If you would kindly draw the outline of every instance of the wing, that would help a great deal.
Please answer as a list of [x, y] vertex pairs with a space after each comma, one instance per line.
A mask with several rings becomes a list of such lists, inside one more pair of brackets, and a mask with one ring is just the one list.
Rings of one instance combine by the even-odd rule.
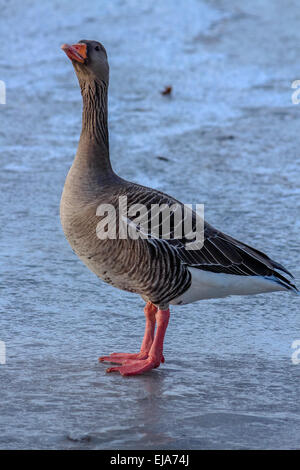
[[271, 276], [275, 269], [280, 270], [293, 277], [282, 265], [276, 262], [263, 253], [225, 234], [206, 223], [205, 222], [204, 237], [204, 242], [203, 247], [199, 250], [187, 250], [185, 246], [178, 247], [177, 251], [183, 262], [190, 266], [208, 271], [248, 276], [254, 275]]
[[[203, 246], [199, 249], [189, 249], [189, 244], [192, 240], [183, 235], [179, 237], [176, 234], [177, 224], [171, 212], [169, 216], [170, 227], [169, 238], [163, 237], [162, 216], [153, 236], [153, 230], [143, 224], [141, 228], [134, 220], [129, 218], [129, 223], [135, 224], [136, 229], [141, 231], [150, 244], [155, 247], [157, 253], [171, 250], [176, 257], [183, 265], [218, 273], [223, 273], [246, 276], [256, 276], [275, 277], [276, 281], [288, 288], [296, 288], [293, 284], [276, 270], [281, 271], [293, 277], [281, 264], [273, 260], [263, 253], [231, 237], [216, 229], [207, 223], [203, 224], [204, 229]], [[142, 197], [136, 197], [135, 200], [147, 207], [147, 211], [148, 221], [151, 217], [151, 205], [154, 204], [174, 206], [174, 204], [179, 205], [183, 213], [184, 208], [183, 204], [171, 197], [163, 193], [149, 188], [145, 188], [138, 185], [133, 185], [137, 188], [143, 188]], [[196, 223], [198, 215], [192, 210], [192, 229], [195, 233], [197, 227]], [[136, 192], [140, 195], [140, 190]]]

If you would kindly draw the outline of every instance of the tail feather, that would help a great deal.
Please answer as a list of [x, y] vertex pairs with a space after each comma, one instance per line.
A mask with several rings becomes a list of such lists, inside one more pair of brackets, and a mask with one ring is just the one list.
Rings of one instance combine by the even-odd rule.
[[271, 280], [277, 283], [282, 286], [288, 290], [290, 290], [298, 294], [300, 294], [300, 293], [297, 287], [289, 280], [279, 273], [278, 274], [275, 270], [272, 276], [266, 276], [266, 278]]

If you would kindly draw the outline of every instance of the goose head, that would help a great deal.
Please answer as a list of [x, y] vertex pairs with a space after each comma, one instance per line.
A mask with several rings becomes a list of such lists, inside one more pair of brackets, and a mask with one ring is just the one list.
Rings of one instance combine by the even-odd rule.
[[71, 60], [78, 78], [79, 82], [90, 81], [103, 82], [108, 85], [109, 79], [109, 68], [106, 50], [102, 44], [93, 40], [81, 40], [77, 43], [72, 45], [67, 44], [63, 44], [61, 48]]

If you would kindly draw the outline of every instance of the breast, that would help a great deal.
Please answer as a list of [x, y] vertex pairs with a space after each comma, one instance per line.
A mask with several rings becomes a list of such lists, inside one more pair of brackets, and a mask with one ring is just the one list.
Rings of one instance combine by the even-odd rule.
[[[64, 233], [70, 245], [75, 253], [86, 266], [101, 279], [105, 282], [117, 288], [131, 292], [138, 292], [138, 288], [135, 280], [129, 277], [127, 271], [129, 265], [125, 255], [127, 251], [121, 244], [120, 240], [103, 240], [98, 238], [96, 229], [100, 219], [96, 214], [97, 208], [97, 204], [90, 203], [86, 204], [75, 204], [63, 195], [61, 200], [60, 211], [61, 222]], [[126, 243], [126, 240], [121, 242]]]

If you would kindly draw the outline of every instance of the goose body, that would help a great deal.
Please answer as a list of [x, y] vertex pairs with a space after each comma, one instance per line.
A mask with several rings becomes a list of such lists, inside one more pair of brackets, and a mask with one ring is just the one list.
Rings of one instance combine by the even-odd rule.
[[[170, 196], [159, 191], [126, 181], [115, 174], [110, 165], [107, 120], [108, 63], [105, 50], [99, 42], [84, 40], [73, 46], [66, 45], [62, 47], [72, 61], [79, 80], [83, 101], [82, 131], [75, 159], [66, 179], [61, 201], [61, 221], [66, 238], [77, 255], [99, 278], [117, 288], [138, 294], [145, 300], [146, 330], [141, 350], [138, 354], [116, 353], [99, 359], [122, 364], [107, 371], [118, 371], [124, 375], [136, 375], [158, 366], [163, 360], [163, 341], [169, 318], [169, 304], [178, 305], [194, 302], [199, 300], [237, 295], [244, 295], [283, 290], [297, 291], [296, 287], [285, 275], [291, 276], [286, 269], [263, 253], [217, 230], [208, 224], [204, 223], [204, 242], [201, 248], [192, 251], [187, 248], [187, 237], [174, 237], [175, 224], [171, 225], [171, 235], [168, 240], [158, 236], [154, 237], [122, 238], [119, 200], [125, 197], [128, 207], [141, 203], [149, 216], [153, 204], [171, 206], [176, 205], [183, 211], [183, 204]], [[97, 230], [104, 218], [103, 213], [99, 214], [99, 207], [106, 205], [112, 207], [116, 216], [116, 238], [99, 238]], [[134, 219], [128, 216], [127, 223], [134, 224]], [[197, 214], [193, 213], [193, 224]], [[158, 331], [154, 337], [155, 325]]]

